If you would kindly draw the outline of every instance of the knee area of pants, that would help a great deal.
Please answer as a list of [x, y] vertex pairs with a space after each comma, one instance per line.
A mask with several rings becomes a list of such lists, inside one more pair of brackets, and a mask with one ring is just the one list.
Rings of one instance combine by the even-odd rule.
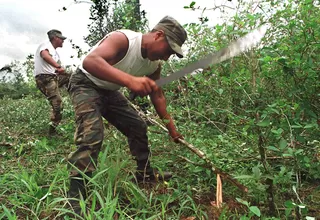
[[140, 124], [133, 128], [132, 129], [133, 131], [141, 133], [146, 133], [147, 131], [147, 126], [145, 122], [143, 120]]
[[59, 97], [57, 100], [56, 98], [56, 103], [59, 105], [61, 105], [62, 101], [61, 97], [60, 99]]

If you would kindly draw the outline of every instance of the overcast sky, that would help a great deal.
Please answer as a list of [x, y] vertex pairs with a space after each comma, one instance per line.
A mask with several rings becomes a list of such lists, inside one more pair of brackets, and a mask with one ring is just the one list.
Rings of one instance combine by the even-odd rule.
[[[88, 49], [88, 47], [84, 42], [82, 38], [88, 34], [87, 25], [90, 23], [89, 18], [90, 3], [73, 4], [74, 0], [0, 0], [0, 68], [14, 60], [24, 61], [28, 54], [33, 54], [39, 44], [47, 39], [46, 32], [51, 29], [59, 29], [66, 36], [83, 49]], [[192, 0], [163, 0], [159, 1], [151, 0], [140, 0], [141, 5], [141, 9], [146, 11], [151, 29], [160, 19], [166, 15], [171, 15], [183, 24], [196, 21], [201, 14], [201, 10], [192, 11], [184, 9], [183, 7], [190, 4]], [[57, 48], [61, 58], [63, 65], [77, 64], [79, 60], [69, 58], [77, 53], [71, 48], [71, 44], [66, 40], [63, 48]], [[196, 3], [203, 8], [211, 8], [218, 4], [225, 4], [234, 7], [233, 3], [226, 0], [197, 0]], [[208, 16], [212, 24], [216, 22], [219, 16], [218, 12], [207, 11], [206, 16]], [[66, 11], [59, 11], [64, 6], [68, 8]]]

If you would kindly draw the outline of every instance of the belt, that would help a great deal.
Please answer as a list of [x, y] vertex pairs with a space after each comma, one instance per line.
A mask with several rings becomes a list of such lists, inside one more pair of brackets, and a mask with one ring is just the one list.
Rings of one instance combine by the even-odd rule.
[[56, 75], [54, 74], [39, 74], [34, 77], [36, 78], [40, 78], [49, 76], [56, 77]]

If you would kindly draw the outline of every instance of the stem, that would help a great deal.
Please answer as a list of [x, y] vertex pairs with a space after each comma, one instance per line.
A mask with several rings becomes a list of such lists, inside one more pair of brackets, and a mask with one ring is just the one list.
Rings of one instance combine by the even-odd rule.
[[[242, 191], [247, 193], [248, 191], [247, 187], [246, 187], [240, 183], [230, 175], [224, 172], [220, 169], [215, 166], [206, 155], [205, 153], [195, 147], [191, 144], [184, 140], [179, 138], [178, 141], [185, 146], [194, 153], [206, 162], [206, 163], [215, 174], [219, 174], [221, 177], [237, 187]], [[131, 106], [137, 111], [139, 115], [146, 119], [151, 123], [157, 125], [162, 129], [167, 132], [168, 132], [167, 128], [166, 127], [155, 120], [151, 118], [146, 115], [141, 111], [139, 111], [138, 107], [134, 105], [131, 102]]]

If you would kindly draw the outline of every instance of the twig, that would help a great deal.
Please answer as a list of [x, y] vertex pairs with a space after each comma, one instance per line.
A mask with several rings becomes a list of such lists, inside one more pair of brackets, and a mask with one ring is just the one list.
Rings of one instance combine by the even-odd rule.
[[68, 153], [66, 152], [53, 152], [51, 153], [50, 153], [42, 155], [39, 154], [39, 156], [38, 154], [39, 158], [47, 157], [52, 156], [62, 155], [66, 155]]
[[[188, 105], [186, 96], [184, 90], [183, 90], [184, 88], [181, 84], [180, 80], [178, 80], [179, 85], [182, 90], [182, 93], [184, 101], [185, 102], [188, 115], [189, 120], [191, 119], [190, 110], [189, 105]], [[168, 64], [169, 68], [170, 68], [172, 73], [175, 72], [175, 71], [170, 64], [169, 62]]]
[[[295, 159], [291, 156], [282, 157], [280, 156], [273, 156], [269, 157], [266, 157], [266, 160], [290, 160]], [[261, 158], [259, 157], [251, 157], [247, 158], [244, 158], [236, 160], [239, 162], [246, 161], [261, 160]]]
[[1, 142], [3, 143], [0, 143], [0, 146], [4, 146], [11, 147], [13, 146], [13, 144], [5, 142]]
[[[247, 93], [245, 89], [243, 89], [244, 92], [247, 96], [251, 102], [253, 105], [254, 103], [254, 102], [251, 98], [249, 94]], [[241, 88], [243, 86], [238, 82], [235, 80], [234, 80]]]
[[246, 187], [240, 183], [228, 174], [222, 171], [216, 167], [215, 166], [207, 157], [203, 152], [195, 147], [189, 143], [182, 139], [178, 139], [180, 143], [181, 143], [186, 146], [193, 152], [198, 155], [201, 159], [205, 160], [205, 162], [209, 165], [210, 165], [212, 171], [217, 174], [220, 174], [223, 179], [225, 179], [236, 186], [241, 190], [245, 192], [249, 192], [248, 191], [247, 187]]
[[[220, 174], [221, 177], [239, 188], [241, 190], [244, 192], [248, 192], [248, 191], [247, 187], [246, 187], [240, 183], [238, 181], [228, 174], [219, 169], [213, 164], [205, 154], [205, 153], [195, 147], [186, 141], [182, 139], [178, 138], [179, 143], [180, 143], [184, 145], [198, 156], [205, 161], [213, 172], [217, 174]], [[139, 111], [138, 107], [131, 103], [131, 106], [137, 111], [139, 115], [146, 119], [151, 123], [157, 125], [161, 128], [166, 131], [168, 131], [166, 127], [155, 120], [151, 118], [146, 115], [141, 111]]]
[[164, 132], [160, 131], [152, 130], [148, 129], [148, 131], [153, 133], [160, 134], [164, 134]]
[[210, 167], [204, 164], [194, 163], [196, 162], [192, 161], [189, 159], [180, 155], [177, 155], [178, 157], [187, 162], [196, 166], [207, 168], [211, 168]]
[[42, 185], [44, 186], [40, 186], [38, 187], [42, 189], [45, 188], [50, 188], [51, 185]]
[[236, 9], [230, 6], [224, 5], [217, 5], [219, 6], [215, 6], [211, 8], [205, 8], [207, 7], [203, 8], [199, 7], [201, 6], [196, 7], [192, 7], [189, 9], [194, 10], [201, 10], [203, 11], [208, 10], [206, 11], [210, 10], [215, 11], [217, 9], [221, 10], [219, 11], [223, 10], [220, 8], [228, 8], [232, 10], [234, 10]]
[[88, 1], [74, 0], [75, 1], [71, 3], [66, 7], [62, 7], [64, 8], [57, 10], [60, 12], [66, 11], [71, 5], [76, 4], [86, 3], [89, 4], [93, 5], [95, 4], [91, 1]]

